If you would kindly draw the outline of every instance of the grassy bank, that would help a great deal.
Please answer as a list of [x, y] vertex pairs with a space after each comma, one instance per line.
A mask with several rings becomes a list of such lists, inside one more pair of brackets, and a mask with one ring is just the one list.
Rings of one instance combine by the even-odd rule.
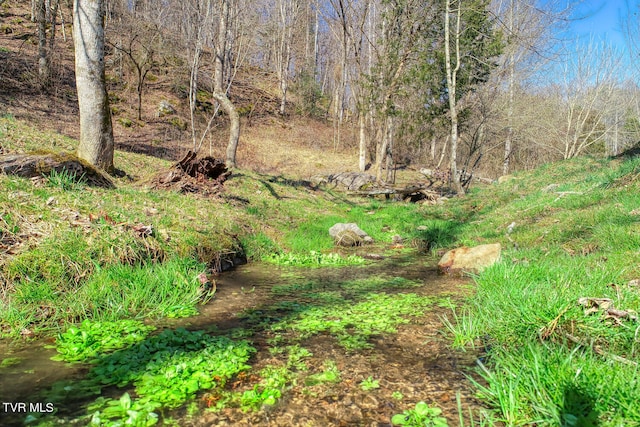
[[[457, 240], [469, 244], [500, 241], [506, 249], [502, 261], [476, 277], [477, 293], [446, 319], [456, 346], [486, 349], [481, 373], [485, 381], [479, 386], [479, 393], [495, 410], [488, 418], [508, 425], [631, 426], [640, 424], [640, 371], [640, 325], [636, 316], [640, 307], [640, 288], [635, 280], [640, 278], [640, 159], [636, 157], [612, 161], [583, 158], [546, 166], [532, 172], [517, 174], [510, 180], [487, 191], [478, 191], [442, 209], [440, 214], [460, 224]], [[462, 212], [477, 212], [471, 219]]]
[[[278, 258], [285, 264], [311, 258], [327, 265], [338, 259], [324, 256], [334, 247], [327, 230], [336, 222], [358, 222], [380, 245], [376, 251], [390, 244], [393, 235], [399, 234], [416, 244], [426, 239], [433, 241], [446, 226], [444, 221], [427, 219], [417, 213], [422, 207], [363, 200], [354, 202], [337, 193], [316, 188], [306, 181], [239, 170], [232, 175], [219, 195], [212, 197], [149, 189], [149, 182], [153, 175], [171, 166], [169, 162], [137, 154], [117, 152], [115, 162], [124, 176], [116, 179], [117, 190], [108, 190], [75, 182], [63, 173], [32, 180], [0, 174], [0, 240], [2, 251], [0, 262], [1, 297], [0, 320], [2, 335], [14, 337], [64, 329], [67, 324], [89, 319], [111, 321], [126, 318], [151, 318], [186, 316], [196, 313], [200, 296], [199, 274], [217, 266], [226, 258], [233, 261], [233, 254], [244, 254], [250, 259], [273, 258], [273, 254], [287, 252], [295, 255]], [[77, 141], [55, 134], [40, 132], [23, 122], [8, 116], [0, 118], [0, 132], [5, 153], [45, 150], [64, 153], [74, 149]], [[426, 230], [417, 230], [418, 225], [428, 226]]]

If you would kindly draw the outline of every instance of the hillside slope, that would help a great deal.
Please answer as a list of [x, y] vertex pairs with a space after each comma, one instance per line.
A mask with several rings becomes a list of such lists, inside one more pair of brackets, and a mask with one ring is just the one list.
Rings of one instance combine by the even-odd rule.
[[[358, 169], [355, 135], [346, 127], [342, 132], [342, 141], [335, 145], [332, 124], [324, 120], [305, 117], [296, 114], [296, 93], [291, 94], [291, 115], [283, 118], [278, 113], [278, 96], [277, 82], [271, 74], [247, 67], [238, 73], [230, 94], [242, 116], [242, 127], [238, 153], [239, 168], [305, 178], [315, 175]], [[50, 88], [43, 89], [39, 87], [37, 71], [37, 25], [30, 20], [30, 11], [26, 2], [6, 1], [0, 9], [0, 114], [9, 114], [17, 119], [32, 123], [40, 130], [48, 130], [73, 138], [79, 138], [79, 124], [74, 72], [73, 43], [70, 37], [71, 23], [66, 23], [65, 36], [58, 31], [53, 59], [53, 82]], [[188, 70], [169, 61], [158, 67], [154, 67], [148, 77], [143, 91], [142, 120], [137, 120], [137, 94], [135, 90], [135, 80], [130, 70], [116, 71], [112, 55], [107, 57], [107, 76], [112, 111], [116, 149], [148, 155], [169, 160], [178, 160], [188, 149], [193, 149], [187, 100], [183, 90], [188, 84]], [[197, 110], [197, 141], [202, 143], [201, 153], [222, 158], [226, 147], [228, 124], [223, 116], [214, 119], [212, 131], [202, 139], [202, 131], [210, 117], [211, 97], [204, 82], [198, 98], [203, 107]], [[170, 103], [177, 111], [159, 118], [158, 111], [161, 100]], [[208, 77], [207, 70], [203, 70], [203, 81]]]

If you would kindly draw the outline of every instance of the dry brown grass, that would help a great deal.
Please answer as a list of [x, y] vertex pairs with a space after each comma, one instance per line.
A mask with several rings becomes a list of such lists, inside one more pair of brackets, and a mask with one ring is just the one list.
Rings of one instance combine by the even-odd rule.
[[238, 153], [238, 160], [241, 167], [257, 171], [261, 173], [280, 174], [300, 178], [308, 178], [314, 175], [334, 173], [340, 171], [357, 170], [358, 163], [357, 154], [352, 142], [350, 148], [341, 147], [334, 150], [333, 141], [333, 131], [330, 124], [302, 118], [297, 118], [284, 122], [276, 119], [254, 126], [244, 128]]

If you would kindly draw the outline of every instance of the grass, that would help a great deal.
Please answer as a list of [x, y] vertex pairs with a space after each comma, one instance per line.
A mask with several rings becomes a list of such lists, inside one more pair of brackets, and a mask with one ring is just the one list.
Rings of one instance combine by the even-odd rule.
[[[611, 161], [582, 158], [543, 167], [535, 171], [517, 174], [514, 179], [491, 189], [491, 194], [476, 189], [467, 199], [453, 202], [463, 211], [474, 208], [478, 213], [472, 222], [465, 222], [455, 215], [452, 220], [460, 222], [458, 240], [468, 244], [499, 240], [504, 246], [503, 260], [475, 277], [477, 292], [462, 306], [454, 309], [451, 316], [443, 319], [454, 346], [482, 348], [486, 353], [480, 373], [484, 381], [476, 383], [481, 397], [493, 408], [492, 421], [512, 425], [580, 425], [627, 426], [640, 425], [640, 411], [636, 403], [640, 399], [639, 342], [640, 327], [634, 315], [640, 310], [640, 293], [628, 282], [640, 276], [640, 215], [634, 212], [638, 205], [640, 158]], [[609, 298], [613, 307], [630, 316], [614, 317], [603, 308], [588, 311], [589, 306], [581, 305], [580, 298]], [[515, 226], [509, 234], [506, 227], [514, 222]]]
[[[640, 426], [640, 371], [640, 327], [636, 318], [640, 305], [640, 293], [631, 281], [640, 278], [640, 158], [606, 159], [579, 158], [519, 173], [503, 184], [473, 189], [465, 198], [453, 199], [441, 206], [421, 206], [367, 200], [351, 201], [334, 192], [314, 189], [298, 181], [239, 170], [225, 184], [225, 193], [214, 199], [147, 189], [144, 180], [170, 163], [128, 153], [117, 153], [116, 162], [128, 177], [116, 179], [117, 190], [97, 189], [59, 175], [37, 181], [0, 175], [0, 242], [4, 254], [0, 260], [0, 323], [3, 336], [16, 337], [23, 333], [55, 333], [88, 318], [92, 322], [118, 322], [124, 319], [191, 315], [197, 308], [199, 292], [198, 274], [213, 266], [222, 253], [240, 250], [256, 261], [283, 252], [290, 261], [328, 252], [334, 245], [326, 230], [336, 222], [356, 222], [384, 250], [395, 234], [430, 249], [498, 242], [504, 247], [502, 261], [475, 276], [476, 293], [442, 320], [454, 347], [484, 350], [476, 383], [478, 394], [491, 409], [477, 418], [482, 425], [563, 425]], [[274, 338], [267, 342], [272, 348], [286, 348], [286, 361], [258, 373], [259, 380], [225, 401], [251, 409], [274, 402], [301, 375], [302, 383], [339, 381], [340, 373], [330, 364], [308, 375], [301, 339], [327, 333], [349, 352], [369, 348], [372, 335], [393, 333], [397, 326], [430, 308], [433, 302], [402, 291], [414, 285], [391, 278], [364, 281], [346, 280], [333, 288], [313, 281], [273, 288], [282, 299], [279, 306], [242, 314], [249, 330], [237, 331], [238, 338], [268, 327]], [[152, 422], [158, 407], [134, 397], [172, 388], [141, 379], [130, 365], [137, 342], [101, 356], [97, 366], [134, 373], [118, 380], [137, 392], [95, 402], [94, 414], [114, 424], [136, 417]], [[9, 115], [0, 118], [3, 149], [20, 152], [38, 148], [65, 151], [77, 145], [72, 139], [37, 131]], [[152, 401], [170, 408], [203, 388], [192, 384], [188, 388]], [[176, 354], [175, 364], [198, 365], [200, 347], [191, 354]], [[235, 345], [237, 338], [201, 337], [195, 340]], [[589, 307], [594, 298], [609, 298], [610, 307]], [[70, 346], [87, 347], [99, 339], [91, 337]], [[138, 225], [150, 226], [152, 233], [144, 236], [135, 231]], [[152, 376], [173, 377], [154, 364]], [[76, 384], [95, 394], [96, 384]], [[156, 345], [148, 336], [141, 343]]]
[[[361, 263], [363, 259], [329, 254], [334, 245], [327, 229], [336, 222], [358, 222], [383, 246], [390, 243], [392, 234], [401, 233], [407, 238], [415, 237], [420, 224], [419, 206], [363, 201], [355, 203], [329, 191], [316, 190], [301, 181], [238, 170], [225, 184], [225, 192], [215, 199], [148, 189], [146, 184], [151, 176], [172, 164], [136, 154], [117, 152], [115, 162], [125, 177], [115, 179], [118, 189], [108, 190], [89, 186], [63, 172], [55, 173], [36, 181], [5, 175], [0, 176], [0, 186], [7, 191], [0, 192], [0, 240], [4, 254], [0, 259], [0, 280], [3, 284], [0, 302], [0, 329], [2, 336], [16, 337], [22, 334], [54, 333], [86, 318], [102, 321], [133, 317], [187, 316], [196, 313], [198, 300], [197, 275], [218, 264], [221, 256], [230, 252], [245, 253], [250, 260], [273, 259], [285, 264], [314, 262], [331, 265]], [[0, 122], [4, 150], [12, 152], [44, 150], [60, 153], [75, 149], [77, 141], [49, 132], [42, 132], [11, 116], [2, 116]], [[136, 231], [141, 225], [152, 232], [144, 234]]]

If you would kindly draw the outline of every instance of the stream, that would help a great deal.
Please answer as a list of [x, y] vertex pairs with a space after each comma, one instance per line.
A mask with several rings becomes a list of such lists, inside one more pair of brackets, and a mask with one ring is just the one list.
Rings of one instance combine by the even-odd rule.
[[[160, 425], [169, 416], [180, 426], [391, 426], [390, 417], [412, 407], [420, 401], [439, 407], [451, 425], [459, 425], [457, 395], [465, 412], [481, 409], [467, 376], [472, 374], [477, 354], [450, 350], [447, 337], [442, 332], [441, 316], [450, 314], [450, 308], [440, 303], [446, 299], [456, 302], [471, 291], [470, 280], [438, 275], [434, 260], [413, 255], [398, 254], [363, 266], [311, 268], [278, 267], [262, 263], [241, 266], [216, 277], [217, 290], [214, 298], [201, 308], [199, 316], [183, 319], [166, 319], [155, 324], [158, 329], [184, 327], [190, 330], [204, 329], [220, 334], [248, 326], [246, 311], [272, 316], [273, 305], [284, 300], [309, 304], [309, 293], [295, 291], [295, 284], [305, 284], [317, 292], [330, 291], [347, 281], [363, 283], [402, 278], [419, 283], [410, 289], [394, 288], [384, 293], [414, 293], [434, 300], [433, 306], [422, 316], [411, 317], [409, 323], [400, 325], [396, 334], [372, 335], [369, 340], [370, 348], [347, 352], [329, 333], [314, 335], [301, 341], [301, 345], [313, 354], [305, 360], [309, 372], [317, 372], [328, 359], [334, 362], [340, 373], [340, 382], [310, 387], [302, 380], [293, 382], [284, 392], [276, 404], [257, 411], [245, 411], [230, 406], [217, 412], [205, 410], [211, 403], [202, 398], [197, 399], [198, 411], [184, 407], [162, 414]], [[24, 425], [28, 411], [44, 413], [55, 411], [68, 421], [81, 414], [87, 399], [71, 396], [62, 403], [50, 404], [39, 393], [56, 388], [64, 388], [65, 381], [79, 380], [88, 373], [90, 366], [52, 361], [55, 350], [45, 346], [54, 344], [52, 338], [27, 342], [0, 343], [0, 426]], [[250, 361], [253, 372], [278, 362], [279, 355], [270, 350], [269, 333], [265, 330], [255, 330], [250, 338], [257, 351]], [[229, 385], [234, 388], [251, 387], [252, 375], [246, 375]], [[376, 380], [378, 387], [365, 391], [360, 384], [369, 377]], [[102, 390], [103, 395], [118, 397], [124, 390], [111, 387]], [[291, 291], [274, 293], [274, 287]]]

